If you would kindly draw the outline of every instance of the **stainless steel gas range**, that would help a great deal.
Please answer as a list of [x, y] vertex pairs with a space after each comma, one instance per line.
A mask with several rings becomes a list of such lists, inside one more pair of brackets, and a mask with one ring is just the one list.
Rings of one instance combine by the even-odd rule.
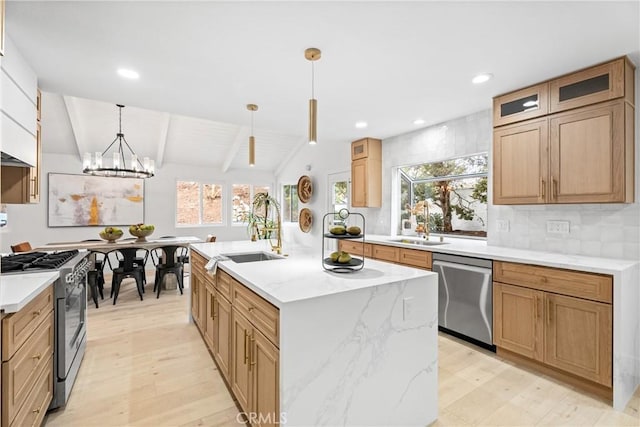
[[53, 409], [65, 405], [68, 399], [85, 352], [86, 344], [87, 274], [90, 268], [89, 254], [85, 251], [72, 250], [61, 252], [33, 252], [10, 255], [2, 257], [1, 262], [2, 274], [10, 274], [27, 273], [58, 269], [60, 277], [54, 284], [55, 304], [54, 308], [55, 330], [54, 370], [54, 394], [49, 409]]

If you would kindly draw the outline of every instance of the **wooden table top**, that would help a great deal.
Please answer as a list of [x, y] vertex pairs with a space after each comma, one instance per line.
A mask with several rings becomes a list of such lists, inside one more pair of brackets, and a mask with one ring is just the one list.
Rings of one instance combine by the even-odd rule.
[[106, 251], [116, 249], [131, 247], [149, 249], [170, 245], [187, 246], [192, 243], [202, 243], [203, 240], [194, 236], [182, 236], [173, 238], [149, 239], [143, 242], [139, 242], [136, 238], [131, 239], [119, 240], [113, 243], [109, 243], [106, 241], [83, 241], [61, 242], [49, 243], [45, 245], [34, 248], [33, 251], [56, 251], [63, 250], [82, 249], [98, 251]]

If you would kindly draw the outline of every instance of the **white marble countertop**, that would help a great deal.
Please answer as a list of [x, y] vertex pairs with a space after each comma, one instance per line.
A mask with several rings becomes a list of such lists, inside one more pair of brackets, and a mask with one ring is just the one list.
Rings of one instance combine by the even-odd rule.
[[55, 281], [59, 276], [58, 271], [48, 271], [44, 272], [8, 275], [0, 275], [0, 309], [6, 313], [14, 313], [21, 309], [44, 290], [49, 285]]
[[[488, 259], [546, 266], [605, 274], [615, 274], [637, 266], [637, 262], [630, 260], [591, 257], [576, 255], [568, 255], [556, 253], [509, 248], [488, 245], [485, 240], [453, 238], [444, 237], [444, 241], [448, 244], [441, 245], [424, 246], [413, 243], [401, 243], [392, 240], [420, 240], [420, 238], [403, 236], [366, 235], [366, 242], [428, 251], [436, 253], [450, 254]], [[431, 236], [430, 241], [439, 242], [439, 237]]]
[[[435, 274], [428, 271], [367, 259], [361, 271], [350, 273], [335, 273], [325, 271], [322, 266], [320, 254], [306, 247], [284, 247], [289, 256], [282, 259], [256, 262], [237, 263], [230, 260], [218, 262], [218, 266], [277, 307], [287, 303], [330, 295], [357, 289], [369, 288], [414, 278], [423, 277]], [[271, 252], [267, 241], [234, 241], [226, 242], [190, 244], [191, 248], [208, 258], [222, 254], [236, 254], [260, 251]]]

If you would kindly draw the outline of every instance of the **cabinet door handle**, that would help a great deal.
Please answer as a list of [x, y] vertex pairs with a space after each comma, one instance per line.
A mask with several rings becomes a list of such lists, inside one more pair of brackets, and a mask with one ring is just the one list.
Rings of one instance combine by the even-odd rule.
[[37, 354], [31, 357], [33, 359], [39, 360], [41, 358], [41, 354]]
[[547, 326], [551, 324], [551, 311], [552, 305], [550, 300], [547, 296], [546, 301]]
[[249, 361], [248, 346], [248, 340], [249, 336], [247, 331], [245, 328], [244, 333], [244, 362], [245, 366]]
[[557, 180], [554, 178], [552, 178], [552, 197], [554, 200], [557, 199], [558, 191]]
[[254, 361], [255, 346], [255, 342], [254, 333], [252, 330], [250, 345], [250, 360], [249, 371], [251, 371], [251, 366], [255, 365], [256, 363], [255, 359]]
[[216, 298], [215, 295], [212, 295], [211, 303], [212, 305], [211, 309], [212, 311], [212, 317], [215, 321], [216, 316], [215, 307], [215, 302]]
[[40, 413], [40, 409], [38, 408], [31, 411], [33, 412], [31, 413], [38, 414]]
[[538, 318], [539, 308], [538, 297], [536, 294], [534, 297], [534, 302], [535, 306], [534, 309], [535, 311], [534, 316], [534, 320], [536, 320], [537, 322]]
[[545, 181], [542, 177], [540, 183], [540, 194], [541, 194], [540, 198], [543, 199], [545, 198]]
[[32, 312], [33, 316], [39, 316], [41, 314], [41, 310], [37, 310]]

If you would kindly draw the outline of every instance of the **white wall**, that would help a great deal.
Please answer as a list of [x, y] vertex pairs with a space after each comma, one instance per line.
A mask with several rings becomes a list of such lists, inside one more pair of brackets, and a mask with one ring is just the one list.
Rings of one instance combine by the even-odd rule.
[[299, 209], [305, 207], [311, 209], [313, 216], [312, 230], [308, 234], [300, 231], [298, 224], [287, 223], [283, 228], [284, 232], [285, 252], [287, 244], [297, 244], [321, 250], [322, 218], [328, 211], [328, 195], [327, 176], [332, 173], [350, 171], [351, 160], [350, 155], [350, 142], [330, 143], [320, 141], [317, 145], [313, 146], [306, 144], [296, 153], [277, 177], [278, 186], [286, 184], [296, 184], [301, 175], [307, 175], [311, 177], [313, 186], [313, 194], [309, 203], [305, 204], [299, 203]]
[[360, 210], [366, 215], [369, 226], [367, 231], [377, 234], [395, 234], [399, 223], [396, 214], [391, 210], [396, 208], [399, 202], [397, 191], [392, 191], [395, 181], [396, 167], [414, 164], [438, 161], [455, 157], [459, 157], [488, 151], [492, 140], [491, 110], [485, 110], [466, 116], [417, 130], [406, 134], [384, 139], [382, 143], [383, 193], [381, 208], [368, 208]]
[[[145, 223], [154, 224], [156, 229], [152, 237], [158, 237], [164, 235], [192, 235], [203, 238], [210, 234], [215, 234], [219, 240], [243, 240], [248, 238], [245, 225], [233, 226], [176, 227], [175, 222], [176, 197], [175, 186], [177, 180], [202, 180], [207, 182], [224, 184], [226, 207], [226, 224], [230, 223], [230, 193], [232, 184], [263, 184], [274, 185], [274, 175], [266, 172], [243, 170], [230, 171], [226, 173], [208, 168], [174, 164], [164, 164], [153, 178], [145, 180]], [[98, 238], [98, 233], [103, 227], [78, 227], [48, 228], [47, 223], [48, 201], [48, 172], [81, 174], [81, 161], [76, 155], [43, 153], [41, 203], [33, 205], [7, 205], [9, 224], [1, 230], [1, 252], [10, 252], [10, 245], [22, 241], [29, 241], [33, 247], [51, 242], [70, 241]]]

